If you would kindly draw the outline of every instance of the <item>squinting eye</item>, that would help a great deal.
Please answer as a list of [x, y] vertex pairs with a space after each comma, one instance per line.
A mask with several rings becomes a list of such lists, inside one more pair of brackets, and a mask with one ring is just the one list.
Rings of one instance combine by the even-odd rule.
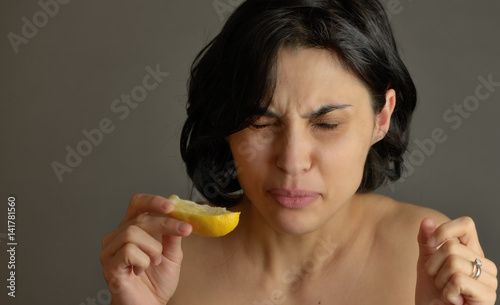
[[318, 123], [314, 124], [314, 127], [317, 128], [330, 130], [334, 129], [338, 127], [338, 124], [331, 124], [321, 123]]
[[272, 128], [274, 129], [281, 125], [279, 121], [271, 120], [260, 120], [251, 125], [252, 128], [257, 129]]
[[255, 124], [251, 125], [253, 128], [258, 129], [262, 129], [273, 125], [271, 124]]

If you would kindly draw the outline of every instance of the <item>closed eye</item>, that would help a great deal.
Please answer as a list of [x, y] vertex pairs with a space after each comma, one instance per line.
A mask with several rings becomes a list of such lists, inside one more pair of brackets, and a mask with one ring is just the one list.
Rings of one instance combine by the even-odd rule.
[[317, 124], [313, 124], [314, 128], [326, 129], [327, 130], [332, 130], [338, 127], [338, 124], [333, 124], [319, 123], [315, 123]]
[[[332, 130], [338, 127], [339, 124], [318, 123], [317, 123], [313, 123], [313, 128], [317, 128], [321, 129]], [[277, 124], [272, 123], [268, 123], [266, 124], [255, 124], [251, 125], [253, 128], [258, 129], [262, 129], [268, 127], [272, 127], [276, 125]]]
[[254, 127], [253, 128], [257, 129], [261, 129], [274, 125], [272, 124], [254, 124], [250, 126]]

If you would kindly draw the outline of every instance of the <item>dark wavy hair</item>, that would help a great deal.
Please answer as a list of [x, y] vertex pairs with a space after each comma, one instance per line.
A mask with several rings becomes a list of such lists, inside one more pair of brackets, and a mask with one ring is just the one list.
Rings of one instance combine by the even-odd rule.
[[400, 58], [386, 13], [379, 0], [248, 0], [241, 4], [228, 19], [220, 33], [203, 48], [193, 62], [188, 87], [187, 119], [182, 129], [180, 149], [188, 174], [197, 190], [214, 205], [229, 207], [238, 204], [242, 194], [235, 195], [241, 188], [238, 182], [233, 158], [226, 137], [251, 125], [270, 104], [276, 84], [276, 64], [279, 51], [283, 48], [316, 48], [328, 50], [337, 56], [345, 68], [355, 74], [366, 86], [370, 92], [375, 113], [379, 113], [385, 104], [385, 92], [391, 88], [395, 90], [397, 100], [388, 132], [384, 138], [372, 146], [368, 154], [361, 183], [357, 192], [370, 192], [388, 180], [395, 181], [401, 177], [403, 165], [403, 155], [407, 148], [409, 140], [409, 123], [416, 104], [416, 89], [407, 69]]

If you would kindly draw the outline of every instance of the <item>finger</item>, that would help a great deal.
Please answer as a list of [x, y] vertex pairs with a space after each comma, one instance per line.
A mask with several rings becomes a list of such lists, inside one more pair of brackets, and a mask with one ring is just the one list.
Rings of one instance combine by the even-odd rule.
[[[117, 230], [113, 231], [113, 240], [109, 240], [101, 253], [101, 263], [104, 265], [109, 259], [115, 255], [122, 245], [129, 242], [138, 244], [138, 247], [150, 255], [155, 264], [161, 263], [161, 255], [157, 256], [157, 251], [152, 240], [150, 238], [155, 239], [153, 235], [157, 235], [159, 241], [162, 235], [185, 236], [191, 235], [192, 227], [190, 224], [165, 216], [156, 216], [145, 214], [141, 214], [134, 219], [123, 225]], [[139, 241], [145, 236], [137, 231], [142, 231], [151, 237], [145, 241]], [[114, 243], [113, 247], [110, 247], [111, 243]], [[150, 244], [147, 240], [151, 242]]]
[[164, 235], [162, 237], [163, 249], [162, 253], [164, 258], [170, 261], [180, 265], [182, 261], [183, 257], [183, 255], [181, 245], [182, 238], [178, 236]]
[[485, 256], [479, 243], [477, 232], [472, 218], [465, 216], [467, 217], [462, 217], [443, 224], [435, 230], [434, 234], [429, 241], [429, 246], [433, 246], [435, 247], [441, 244], [450, 239], [457, 238], [460, 242], [462, 244], [468, 247], [481, 256]]
[[[144, 194], [136, 194], [132, 199], [127, 211], [125, 218], [122, 221], [119, 226], [119, 228], [126, 226], [127, 222], [131, 221], [133, 218], [143, 214], [148, 214], [165, 215], [171, 213], [175, 207], [173, 203], [167, 199], [159, 196], [155, 196]], [[114, 239], [119, 232], [119, 230], [116, 230], [105, 235], [102, 240], [102, 248], [105, 248], [110, 241]]]
[[105, 235], [102, 239], [102, 244], [101, 242], [102, 249], [106, 248], [110, 241], [112, 241], [113, 238], [116, 234], [116, 230]]
[[[435, 282], [436, 286], [439, 290], [443, 290], [452, 277], [455, 273], [459, 273], [470, 276], [472, 279], [473, 264], [471, 261], [460, 256], [454, 255], [450, 255], [439, 270], [435, 278]], [[482, 267], [482, 272], [477, 280], [488, 287], [496, 291], [498, 284], [496, 277], [493, 276], [487, 272], [483, 271], [484, 270]]]
[[161, 258], [162, 252], [162, 244], [157, 240], [145, 231], [139, 227], [135, 225], [131, 225], [126, 228], [117, 235], [107, 246], [101, 253], [101, 261], [104, 262], [108, 259], [116, 255], [117, 252], [122, 248], [124, 244], [131, 243], [135, 245], [142, 251], [147, 254], [154, 263], [156, 265]]
[[494, 304], [496, 297], [496, 291], [478, 281], [462, 273], [455, 273], [450, 279], [443, 290], [442, 295], [444, 300], [453, 304]]
[[437, 249], [436, 247], [432, 247], [428, 245], [428, 241], [436, 229], [436, 223], [430, 218], [424, 218], [421, 223], [417, 239], [419, 246], [419, 260], [423, 260], [425, 262], [435, 253]]
[[[460, 257], [465, 260], [468, 261], [470, 270], [468, 272], [464, 272], [465, 274], [472, 272], [472, 263], [477, 257], [478, 259], [478, 254], [473, 251], [456, 240], [449, 240], [442, 245], [433, 256], [429, 258], [425, 265], [425, 269], [430, 276], [434, 278], [445, 263], [450, 257]], [[490, 260], [486, 258], [479, 257], [482, 263], [482, 272], [488, 273], [492, 276], [496, 277], [497, 273], [497, 268], [495, 264]]]
[[166, 198], [160, 196], [145, 194], [136, 194], [131, 199], [125, 216], [122, 222], [123, 223], [127, 222], [141, 214], [147, 213], [154, 212], [162, 214], [167, 214], [173, 211], [175, 207], [173, 203]]
[[125, 224], [124, 228], [131, 225], [135, 225], [139, 227], [148, 233], [152, 235], [163, 235], [184, 236], [188, 236], [192, 231], [192, 226], [188, 223], [166, 216], [160, 215], [141, 214]]
[[161, 235], [173, 235], [188, 236], [192, 230], [192, 226], [186, 223], [169, 217], [162, 214], [152, 212], [150, 213], [146, 213], [140, 214], [133, 219], [122, 223], [117, 230], [114, 231], [105, 235], [102, 241], [102, 249], [106, 248], [116, 237], [119, 234], [130, 226], [135, 225], [141, 228], [152, 235], [158, 235], [157, 241], [159, 241]]
[[149, 256], [132, 243], [129, 243], [124, 245], [110, 261], [108, 268], [114, 277], [118, 277], [129, 276], [132, 270], [135, 275], [140, 275], [150, 264], [150, 260]]

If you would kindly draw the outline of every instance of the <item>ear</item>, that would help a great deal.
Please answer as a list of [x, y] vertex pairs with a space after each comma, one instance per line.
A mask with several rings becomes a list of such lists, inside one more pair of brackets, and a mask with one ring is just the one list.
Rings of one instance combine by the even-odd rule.
[[385, 104], [382, 110], [376, 115], [375, 126], [372, 139], [372, 145], [384, 138], [388, 131], [389, 130], [391, 117], [396, 104], [396, 93], [394, 89], [388, 89], [385, 95]]

